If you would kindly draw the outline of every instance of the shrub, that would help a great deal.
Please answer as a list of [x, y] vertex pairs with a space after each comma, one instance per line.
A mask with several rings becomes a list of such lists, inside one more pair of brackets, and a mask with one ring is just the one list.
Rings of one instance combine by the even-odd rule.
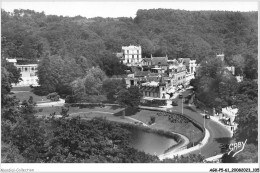
[[66, 103], [65, 102], [64, 107], [65, 107], [69, 108], [70, 104]]
[[86, 96], [82, 97], [81, 102], [86, 102], [93, 103], [102, 102], [106, 100], [107, 100], [105, 96], [103, 95], [84, 95]]
[[40, 86], [36, 87], [33, 87], [33, 88], [32, 92], [37, 95], [40, 96], [45, 96], [50, 92], [46, 91], [48, 90]]
[[103, 107], [105, 105], [102, 103], [73, 103], [69, 105], [72, 107], [87, 108], [99, 107]]
[[66, 95], [65, 102], [66, 103], [76, 103], [76, 100], [74, 96], [70, 95], [68, 95], [67, 97]]
[[141, 102], [140, 106], [141, 104], [141, 106], [156, 107], [162, 106], [166, 105], [166, 100], [143, 100], [145, 101]]
[[52, 92], [54, 93], [51, 93], [47, 95], [47, 99], [50, 99], [52, 101], [59, 101], [60, 97], [56, 92]]
[[153, 124], [154, 122], [155, 124], [155, 117], [153, 116], [151, 117], [150, 118], [149, 125]]
[[61, 110], [60, 114], [64, 117], [68, 117], [70, 115], [68, 114], [69, 108], [67, 107], [62, 107]]

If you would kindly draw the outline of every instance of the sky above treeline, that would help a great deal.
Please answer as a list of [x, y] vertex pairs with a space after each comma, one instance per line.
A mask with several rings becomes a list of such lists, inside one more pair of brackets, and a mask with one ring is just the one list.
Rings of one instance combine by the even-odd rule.
[[89, 18], [96, 17], [132, 17], [134, 18], [138, 9], [155, 9], [159, 8], [174, 9], [186, 10], [191, 11], [210, 10], [229, 11], [241, 11], [245, 12], [250, 11], [258, 11], [258, 2], [256, 1], [218, 1], [214, 2], [202, 1], [198, 1], [194, 2], [190, 1], [185, 1], [181, 2], [175, 1], [137, 1], [89, 1], [47, 1], [43, 2], [39, 1], [38, 2], [28, 1], [17, 1], [15, 2], [4, 0], [2, 4], [1, 8], [9, 12], [13, 12], [14, 9], [28, 9], [33, 10], [39, 12], [43, 12], [47, 15], [59, 15], [73, 17], [78, 15]]

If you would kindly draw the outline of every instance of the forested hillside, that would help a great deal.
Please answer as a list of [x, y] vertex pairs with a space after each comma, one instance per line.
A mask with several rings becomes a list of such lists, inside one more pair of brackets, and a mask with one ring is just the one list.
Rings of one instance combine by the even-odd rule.
[[98, 63], [101, 56], [107, 51], [114, 53], [120, 51], [122, 45], [137, 44], [142, 46], [144, 56], [149, 56], [153, 54], [163, 55], [168, 54], [171, 58], [182, 57], [188, 57], [200, 60], [211, 53], [220, 53], [224, 52], [226, 56], [241, 54], [257, 54], [257, 12], [235, 12], [213, 11], [192, 12], [188, 11], [164, 9], [138, 10], [136, 18], [93, 18], [89, 19], [81, 16], [73, 17], [66, 17], [51, 15], [47, 15], [29, 10], [16, 10], [12, 13], [7, 12], [2, 9], [2, 39], [2, 46], [6, 56], [15, 57], [20, 57], [32, 59], [39, 58], [45, 53], [52, 55], [63, 55], [68, 54], [73, 58], [77, 58], [83, 56], [94, 63]]
[[[214, 56], [218, 53], [225, 53], [225, 57], [229, 65], [235, 65], [235, 67], [240, 67], [239, 58], [249, 59], [246, 63], [250, 65], [249, 72], [249, 77], [251, 74], [250, 69], [257, 69], [257, 12], [239, 12], [207, 11], [195, 12], [180, 10], [162, 9], [142, 10], [138, 10], [135, 18], [87, 18], [79, 16], [73, 17], [66, 17], [53, 15], [49, 15], [29, 10], [15, 10], [11, 13], [7, 12], [2, 9], [2, 18], [1, 22], [2, 26], [2, 56], [13, 58], [23, 58], [32, 60], [37, 59], [46, 59], [39, 65], [39, 83], [42, 85], [48, 85], [46, 81], [46, 71], [53, 72], [54, 70], [47, 64], [52, 64], [57, 74], [48, 74], [48, 76], [69, 76], [64, 83], [60, 82], [58, 87], [52, 86], [43, 86], [49, 91], [57, 91], [57, 88], [67, 88], [71, 91], [68, 84], [78, 78], [83, 78], [91, 66], [98, 66], [104, 71], [107, 76], [119, 75], [124, 74], [125, 66], [119, 63], [114, 53], [121, 51], [121, 46], [134, 45], [142, 45], [143, 57], [148, 57], [152, 54], [155, 56], [164, 56], [167, 54], [169, 58], [191, 58], [201, 62], [205, 57]], [[73, 70], [68, 70], [66, 66], [76, 68]], [[63, 67], [57, 67], [61, 64], [65, 64]]]

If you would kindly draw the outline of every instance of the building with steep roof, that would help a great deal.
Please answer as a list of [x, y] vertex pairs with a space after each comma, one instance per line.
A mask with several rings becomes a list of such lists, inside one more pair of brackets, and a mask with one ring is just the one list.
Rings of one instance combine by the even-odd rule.
[[160, 77], [159, 82], [154, 81], [143, 83], [142, 83], [140, 87], [140, 91], [142, 92], [144, 97], [147, 97], [159, 99], [166, 99], [167, 95], [167, 90], [165, 81], [164, 81], [162, 77], [161, 79]]
[[137, 71], [139, 72], [135, 72], [134, 75], [136, 77], [145, 77], [149, 75], [150, 73], [150, 71]]
[[197, 68], [196, 60], [192, 60], [189, 58], [179, 58], [179, 61], [185, 65], [186, 67], [186, 69], [189, 74], [194, 74], [195, 71], [196, 73], [196, 66]]
[[141, 65], [144, 66], [151, 66], [152, 65], [152, 61], [151, 58], [142, 58], [142, 60]]
[[163, 68], [168, 66], [168, 59], [167, 55], [164, 57], [154, 57], [151, 55], [152, 66], [157, 67], [162, 67]]
[[168, 69], [169, 77], [172, 78], [172, 84], [173, 86], [177, 86], [182, 84], [183, 86], [186, 82], [186, 66], [182, 63], [176, 63], [176, 61], [173, 61], [175, 62], [171, 64]]

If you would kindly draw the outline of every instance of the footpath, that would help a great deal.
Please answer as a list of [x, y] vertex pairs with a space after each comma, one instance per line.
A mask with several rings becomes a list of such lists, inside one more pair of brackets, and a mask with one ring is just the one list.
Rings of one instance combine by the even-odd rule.
[[65, 104], [65, 100], [64, 99], [60, 99], [59, 101], [54, 102], [40, 103], [36, 104], [36, 107], [48, 107], [59, 106], [63, 106]]
[[160, 160], [162, 160], [166, 158], [173, 158], [176, 154], [177, 153], [181, 151], [186, 150], [186, 148], [189, 143], [189, 139], [185, 136], [181, 134], [173, 132], [171, 133], [176, 134], [180, 136], [181, 136], [182, 140], [184, 141], [183, 143], [172, 150], [164, 154], [162, 154], [158, 156]]
[[[168, 158], [174, 158], [175, 156], [179, 156], [187, 154], [197, 150], [199, 150], [206, 145], [209, 139], [210, 135], [209, 131], [206, 128], [205, 131], [205, 135], [203, 139], [200, 143], [193, 147], [187, 149], [183, 147], [180, 149], [183, 149], [179, 151], [177, 150], [173, 151], [159, 156], [159, 159], [162, 160]], [[187, 143], [186, 147], [188, 145]]]

